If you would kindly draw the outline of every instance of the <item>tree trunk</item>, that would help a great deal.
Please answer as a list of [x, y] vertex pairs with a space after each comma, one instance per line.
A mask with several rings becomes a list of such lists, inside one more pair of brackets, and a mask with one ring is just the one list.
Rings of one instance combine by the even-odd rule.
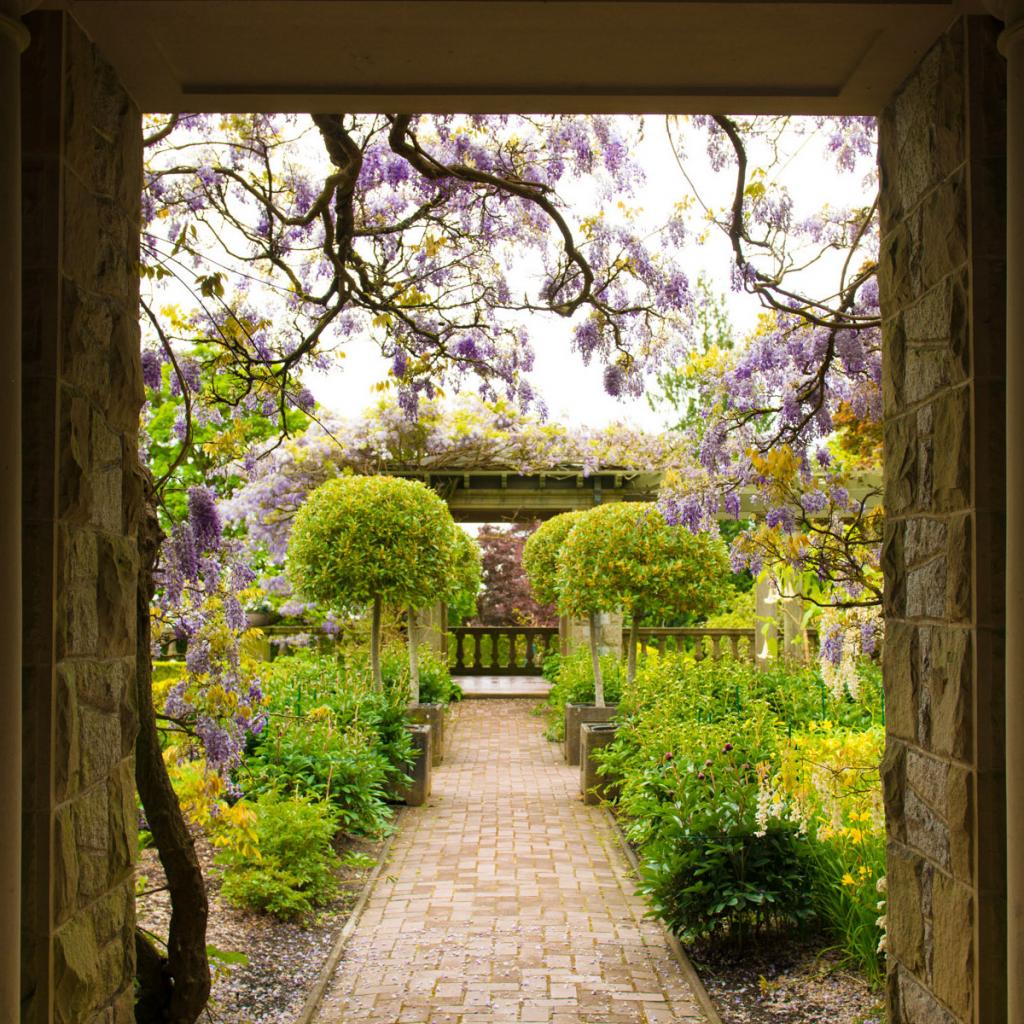
[[595, 685], [595, 706], [600, 707], [605, 707], [604, 688], [599, 656], [599, 617], [598, 613], [590, 612], [589, 617], [589, 624], [591, 659]]
[[139, 1002], [151, 1016], [138, 1016], [139, 1024], [195, 1024], [206, 1005], [210, 990], [210, 971], [206, 952], [207, 896], [202, 873], [191, 836], [172, 787], [162, 756], [153, 705], [150, 639], [150, 610], [154, 589], [153, 576], [162, 537], [152, 504], [146, 510], [139, 535], [140, 567], [137, 600], [136, 682], [139, 731], [136, 743], [136, 783], [152, 836], [165, 872], [171, 905], [166, 965], [162, 971], [155, 968], [153, 956], [144, 948], [140, 983], [155, 986], [157, 991], [140, 991]]
[[408, 641], [410, 676], [410, 704], [418, 704], [420, 700], [420, 684], [417, 637], [417, 610], [409, 606], [408, 613]]
[[638, 632], [638, 624], [637, 617], [634, 613], [631, 618], [631, 622], [628, 641], [629, 647], [627, 657], [627, 682], [632, 683], [635, 677], [637, 662]]
[[382, 600], [379, 594], [374, 596], [371, 626], [371, 667], [374, 687], [377, 692], [383, 692], [383, 684], [381, 668], [380, 643], [382, 608]]

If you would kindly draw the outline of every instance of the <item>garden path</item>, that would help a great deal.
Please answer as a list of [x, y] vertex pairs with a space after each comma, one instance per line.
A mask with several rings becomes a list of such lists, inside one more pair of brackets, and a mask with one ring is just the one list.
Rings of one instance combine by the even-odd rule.
[[634, 892], [629, 867], [603, 810], [580, 802], [577, 770], [564, 765], [559, 746], [546, 741], [530, 700], [467, 701], [454, 711], [447, 760], [436, 772], [429, 805], [403, 811], [400, 831], [321, 1005], [316, 1024], [637, 1024], [704, 1021], [658, 924], [644, 918], [644, 904]]

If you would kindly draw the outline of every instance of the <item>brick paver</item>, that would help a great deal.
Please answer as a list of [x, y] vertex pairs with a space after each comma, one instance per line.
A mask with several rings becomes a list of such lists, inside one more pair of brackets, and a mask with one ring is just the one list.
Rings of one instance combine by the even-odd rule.
[[388, 862], [365, 908], [321, 1006], [317, 1024], [635, 1024], [676, 1021], [704, 1021], [657, 924], [643, 917], [644, 905], [633, 889], [627, 864], [601, 809], [583, 805], [578, 796], [578, 770], [565, 766], [558, 746], [543, 739], [541, 720], [530, 715], [531, 700], [469, 701], [456, 709], [446, 763], [436, 771], [429, 806], [406, 810]]

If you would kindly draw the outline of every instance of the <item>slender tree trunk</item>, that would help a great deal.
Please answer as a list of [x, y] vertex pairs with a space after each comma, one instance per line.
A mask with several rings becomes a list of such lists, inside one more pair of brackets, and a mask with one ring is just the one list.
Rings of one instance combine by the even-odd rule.
[[410, 676], [410, 703], [418, 704], [420, 700], [420, 684], [417, 637], [417, 610], [409, 606], [408, 613], [408, 641]]
[[153, 704], [150, 640], [150, 610], [154, 589], [153, 576], [162, 537], [151, 503], [139, 530], [140, 570], [137, 598], [136, 682], [139, 731], [136, 743], [136, 783], [154, 842], [165, 872], [171, 903], [167, 961], [158, 969], [159, 957], [143, 936], [146, 947], [142, 948], [139, 1002], [136, 1019], [142, 1024], [195, 1024], [206, 1005], [210, 990], [210, 973], [206, 950], [207, 896], [202, 873], [191, 836], [172, 787], [162, 757]]
[[592, 611], [589, 616], [590, 647], [593, 673], [595, 684], [595, 706], [600, 707], [605, 707], [604, 688], [599, 656], [599, 615]]
[[382, 608], [382, 600], [379, 594], [374, 595], [371, 626], [371, 667], [374, 687], [377, 692], [383, 692], [383, 684], [381, 667], [380, 643]]
[[636, 614], [632, 614], [628, 641], [627, 668], [627, 682], [632, 683], [635, 677], [637, 662], [638, 632], [638, 622]]

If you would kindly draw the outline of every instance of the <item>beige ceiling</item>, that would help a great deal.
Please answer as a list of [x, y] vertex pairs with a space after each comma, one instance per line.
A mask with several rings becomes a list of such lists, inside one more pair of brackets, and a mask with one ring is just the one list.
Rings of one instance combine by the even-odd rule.
[[142, 108], [151, 111], [334, 110], [620, 112], [704, 111], [876, 113], [934, 39], [948, 26], [955, 13], [951, 2], [886, 3], [677, 2], [549, 0], [56, 0], [47, 5], [68, 7], [116, 68]]

